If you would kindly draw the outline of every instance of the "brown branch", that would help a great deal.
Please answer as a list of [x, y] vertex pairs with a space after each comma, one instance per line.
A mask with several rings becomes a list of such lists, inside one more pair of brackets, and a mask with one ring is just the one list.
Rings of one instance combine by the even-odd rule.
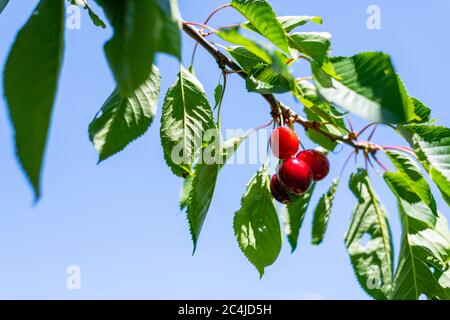
[[[274, 95], [270, 94], [260, 94], [269, 104], [271, 108], [271, 114], [274, 119], [278, 119], [280, 116], [280, 110], [284, 119], [290, 119], [304, 127], [307, 130], [314, 130], [330, 140], [333, 141], [344, 143], [358, 150], [364, 150], [369, 153], [376, 153], [380, 148], [378, 146], [367, 141], [363, 142], [357, 141], [355, 135], [348, 135], [342, 136], [333, 134], [327, 131], [321, 130], [322, 123], [315, 121], [310, 121], [302, 117], [282, 102], [276, 99]], [[196, 28], [186, 23], [183, 23], [183, 31], [206, 50], [216, 61], [220, 69], [224, 70], [229, 69], [243, 78], [246, 79], [248, 75], [242, 68], [223, 53], [213, 44], [206, 39]]]

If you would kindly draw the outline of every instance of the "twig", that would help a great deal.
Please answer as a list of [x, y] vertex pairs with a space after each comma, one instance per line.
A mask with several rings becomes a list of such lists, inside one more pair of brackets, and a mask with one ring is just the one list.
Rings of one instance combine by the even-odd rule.
[[[223, 5], [220, 7], [211, 12], [211, 13], [206, 19], [203, 24], [205, 25], [208, 24], [208, 23], [214, 15], [223, 9], [224, 9], [231, 6], [232, 5], [228, 3], [228, 4]], [[190, 68], [193, 68], [193, 66], [195, 59], [196, 54], [198, 47], [198, 42], [196, 42], [194, 46], [191, 58], [191, 61]], [[216, 31], [212, 31], [208, 33], [204, 36], [208, 36], [212, 34], [216, 33]]]

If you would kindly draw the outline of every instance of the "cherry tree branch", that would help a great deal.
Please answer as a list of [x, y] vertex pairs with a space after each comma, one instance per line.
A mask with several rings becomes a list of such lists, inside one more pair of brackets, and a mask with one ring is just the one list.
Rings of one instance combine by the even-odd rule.
[[[268, 103], [271, 109], [271, 114], [274, 119], [277, 119], [281, 117], [297, 123], [304, 127], [307, 130], [313, 130], [319, 133], [331, 141], [340, 142], [348, 145], [352, 147], [356, 150], [364, 150], [369, 153], [375, 153], [381, 149], [380, 146], [367, 141], [357, 141], [357, 137], [351, 134], [342, 136], [331, 133], [322, 129], [323, 124], [317, 121], [310, 121], [302, 117], [289, 107], [282, 102], [276, 99], [274, 95], [270, 94], [260, 94]], [[214, 44], [209, 41], [200, 33], [198, 29], [192, 26], [192, 23], [183, 23], [183, 31], [193, 39], [197, 43], [205, 49], [216, 61], [221, 70], [225, 70], [229, 69], [244, 79], [248, 78], [248, 74], [236, 63], [219, 50]]]

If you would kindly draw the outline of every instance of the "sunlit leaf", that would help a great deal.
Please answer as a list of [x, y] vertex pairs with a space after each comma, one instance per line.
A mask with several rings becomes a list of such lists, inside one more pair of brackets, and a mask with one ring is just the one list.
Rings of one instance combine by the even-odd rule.
[[[322, 18], [318, 16], [278, 16], [277, 19], [281, 26], [284, 30], [286, 32], [290, 32], [296, 28], [304, 25], [309, 22], [313, 22], [318, 24], [322, 24], [323, 22]], [[243, 22], [242, 26], [248, 29], [257, 32], [259, 31], [248, 21], [244, 23]]]
[[280, 17], [276, 17], [282, 26], [282, 27], [286, 32], [290, 32], [296, 28], [300, 26], [302, 26], [309, 22], [313, 22], [318, 24], [322, 24], [323, 23], [323, 19], [321, 17], [317, 16], [278, 16]]
[[268, 63], [263, 59], [244, 47], [239, 46], [229, 48], [228, 51], [232, 57], [236, 60], [248, 75], [246, 79], [246, 87], [249, 92], [255, 92], [264, 94], [289, 92], [293, 89], [295, 81], [293, 76], [289, 71], [285, 62], [285, 56], [279, 52], [272, 52], [266, 49], [265, 51], [270, 58], [271, 63]]
[[358, 168], [358, 172], [351, 175], [349, 187], [359, 202], [353, 212], [352, 221], [345, 237], [345, 243], [350, 255], [352, 265], [361, 286], [369, 295], [376, 299], [387, 299], [392, 286], [393, 272], [393, 257], [391, 233], [386, 213], [372, 187], [366, 171]]
[[440, 190], [448, 204], [450, 205], [450, 129], [445, 127], [435, 125], [423, 124], [409, 124], [399, 128], [400, 133], [407, 139], [413, 148], [418, 158]]
[[[430, 299], [450, 299], [450, 280], [449, 276], [450, 260], [450, 235], [445, 217], [439, 213], [435, 215], [425, 203], [416, 199], [420, 198], [418, 194], [413, 198], [411, 188], [406, 184], [393, 183], [392, 174], [386, 173], [384, 177], [389, 186], [397, 197], [399, 204], [399, 209], [403, 228], [403, 232], [400, 256], [396, 272], [392, 290], [389, 295], [389, 299], [404, 300], [419, 299], [423, 295]], [[431, 220], [435, 223], [430, 225]]]
[[326, 62], [330, 50], [331, 42], [330, 43], [331, 36], [328, 32], [300, 32], [289, 35], [289, 40], [290, 46], [297, 50], [299, 53], [304, 54], [310, 57], [316, 61], [320, 65]]
[[[424, 214], [420, 216], [415, 216], [414, 218], [422, 221], [433, 227], [436, 221], [437, 211], [436, 204], [429, 185], [425, 178], [423, 176], [420, 167], [403, 153], [395, 151], [390, 151], [386, 153], [399, 172], [389, 172], [385, 174], [385, 178], [389, 183], [394, 185], [393, 189], [402, 191], [402, 198], [407, 199], [409, 203], [404, 205], [405, 207], [409, 204], [413, 204], [418, 206], [422, 204], [426, 205], [428, 207], [423, 209]], [[407, 211], [411, 213], [420, 213], [421, 211], [417, 210]]]
[[319, 68], [313, 66], [313, 71], [316, 85], [321, 95], [331, 103], [351, 112], [360, 117], [373, 122], [396, 123], [403, 123], [408, 121], [410, 117], [409, 100], [404, 96], [402, 84], [395, 72], [389, 56], [383, 53], [371, 52], [365, 52], [349, 58], [343, 57], [332, 58], [333, 66], [336, 73], [340, 80], [339, 81], [328, 76]]
[[217, 36], [228, 42], [239, 46], [244, 48], [252, 53], [267, 64], [272, 64], [272, 58], [268, 48], [265, 47], [261, 44], [239, 33], [239, 28], [231, 28], [227, 29], [224, 29], [216, 33]]
[[415, 122], [423, 123], [428, 122], [430, 121], [431, 111], [428, 107], [423, 104], [422, 102], [415, 98], [411, 98], [415, 114], [416, 114], [418, 118]]
[[164, 101], [162, 113], [160, 135], [166, 162], [176, 176], [186, 176], [193, 173], [191, 168], [201, 149], [204, 141], [204, 135], [206, 130], [215, 128], [214, 120], [211, 107], [207, 99], [203, 86], [195, 76], [181, 66], [181, 70], [177, 78], [175, 85], [168, 90]]
[[246, 17], [255, 29], [261, 34], [286, 53], [289, 54], [289, 49], [288, 42], [285, 31], [283, 29], [279, 21], [277, 20], [276, 15], [268, 1], [264, 0], [232, 0], [231, 5], [245, 17]]

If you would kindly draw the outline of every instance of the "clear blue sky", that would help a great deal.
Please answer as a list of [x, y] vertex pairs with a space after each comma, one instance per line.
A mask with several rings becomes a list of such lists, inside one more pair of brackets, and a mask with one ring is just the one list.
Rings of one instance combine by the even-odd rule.
[[[43, 199], [34, 207], [32, 203], [32, 194], [13, 155], [12, 132], [3, 98], [0, 103], [0, 298], [60, 298], [65, 299], [88, 298], [254, 298], [297, 299], [315, 297], [330, 299], [367, 299], [354, 277], [343, 241], [355, 200], [350, 194], [345, 181], [340, 185], [325, 242], [318, 248], [310, 246], [311, 212], [307, 215], [300, 237], [299, 249], [292, 255], [286, 241], [277, 263], [268, 269], [262, 280], [240, 252], [232, 231], [233, 214], [238, 208], [245, 185], [257, 169], [257, 165], [230, 166], [223, 169], [212, 205], [203, 230], [196, 255], [192, 257], [192, 246], [184, 214], [179, 213], [178, 201], [181, 181], [172, 175], [164, 162], [159, 140], [159, 111], [155, 122], [146, 135], [131, 145], [126, 151], [99, 165], [96, 152], [88, 140], [87, 125], [115, 86], [101, 48], [112, 32], [93, 27], [87, 17], [83, 15], [81, 30], [67, 31], [65, 59], [50, 134], [43, 178]], [[304, 30], [330, 31], [333, 36], [333, 54], [350, 55], [359, 51], [380, 50], [390, 53], [411, 94], [419, 98], [433, 108], [432, 116], [445, 125], [450, 125], [448, 106], [450, 64], [446, 60], [450, 48], [447, 39], [450, 2], [443, 0], [430, 2], [403, 0], [286, 1], [274, 0], [273, 4], [280, 15], [321, 15], [325, 22], [323, 26], [308, 26]], [[268, 107], [259, 96], [245, 93], [243, 81], [233, 77], [224, 104], [222, 127], [227, 128], [252, 128], [268, 121]], [[16, 31], [26, 20], [37, 1], [12, 1], [0, 18], [0, 59], [2, 68]], [[184, 20], [201, 21], [213, 9], [221, 5], [222, 1], [179, 0]], [[219, 74], [212, 59], [200, 50], [197, 60], [197, 73], [211, 98]], [[375, 186], [389, 212], [395, 237], [395, 248], [398, 255], [399, 225], [395, 201], [379, 177], [372, 173]], [[178, 65], [174, 59], [160, 55], [157, 62], [163, 76], [162, 93], [175, 81]], [[366, 28], [366, 8], [372, 4], [380, 6], [382, 13], [382, 30], [372, 32]], [[66, 267], [77, 264], [81, 269], [81, 291], [71, 291], [66, 288]], [[333, 168], [329, 180], [321, 183], [313, 200], [313, 204], [340, 170], [347, 151], [330, 157]], [[221, 13], [211, 24], [216, 25], [235, 23], [241, 20], [231, 9]], [[393, 144], [402, 142], [389, 131], [380, 130], [375, 139]], [[183, 58], [187, 65], [192, 49], [192, 41], [183, 38]], [[449, 218], [449, 209], [438, 199], [442, 211]], [[294, 104], [290, 97], [285, 101]]]

